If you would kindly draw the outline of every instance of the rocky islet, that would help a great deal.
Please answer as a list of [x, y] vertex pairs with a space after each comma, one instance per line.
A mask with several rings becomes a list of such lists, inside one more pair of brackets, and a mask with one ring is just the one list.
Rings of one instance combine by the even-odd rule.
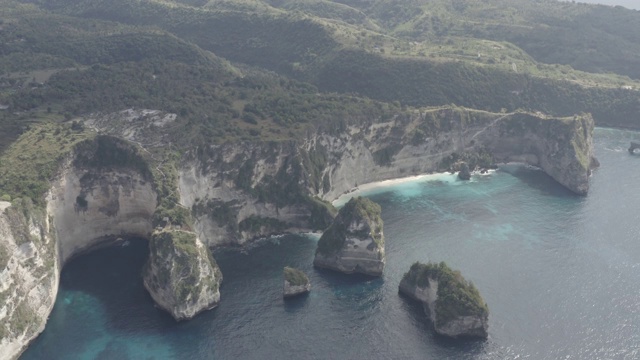
[[314, 266], [338, 271], [349, 274], [354, 273], [376, 276], [381, 276], [384, 268], [385, 261], [385, 255], [383, 225], [380, 206], [367, 198], [357, 197], [350, 200], [340, 211], [329, 228], [325, 230], [319, 241], [314, 260]]
[[308, 277], [305, 273], [298, 269], [289, 267], [285, 267], [283, 270], [284, 285], [283, 288], [283, 297], [288, 298], [300, 295], [307, 293], [311, 290], [311, 286], [310, 281]]
[[217, 306], [220, 300], [219, 286], [222, 280], [222, 275], [218, 266], [209, 251], [194, 233], [181, 230], [163, 230], [154, 232], [149, 242], [150, 254], [143, 271], [144, 285], [158, 306], [167, 311], [177, 320], [188, 320], [200, 312]]
[[436, 264], [431, 263], [425, 264], [417, 262], [413, 264], [410, 269], [403, 277], [399, 286], [399, 292], [422, 303], [425, 311], [434, 325], [435, 332], [441, 335], [454, 338], [475, 338], [486, 339], [488, 335], [488, 307], [473, 284], [464, 279], [460, 273], [451, 269], [443, 262]]

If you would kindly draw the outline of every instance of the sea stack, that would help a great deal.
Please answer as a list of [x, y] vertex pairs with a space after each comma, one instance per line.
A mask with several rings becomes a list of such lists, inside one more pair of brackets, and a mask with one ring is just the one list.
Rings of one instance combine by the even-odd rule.
[[198, 238], [195, 233], [181, 230], [164, 230], [153, 233], [149, 243], [150, 255], [143, 271], [144, 285], [158, 306], [167, 311], [177, 320], [188, 320], [200, 312], [215, 307], [220, 301], [219, 286], [222, 280], [222, 275], [215, 261], [206, 247]]
[[331, 225], [323, 234], [318, 243], [314, 261], [316, 267], [326, 268], [349, 274], [358, 273], [374, 276], [381, 276], [385, 265], [385, 258], [383, 224], [381, 217], [381, 209], [379, 205], [369, 199], [358, 197], [352, 199], [341, 209]]
[[460, 165], [460, 169], [458, 173], [458, 178], [461, 180], [470, 180], [471, 178], [471, 173], [468, 165], [466, 162], [462, 162]]
[[443, 262], [439, 264], [424, 264], [417, 262], [411, 266], [409, 271], [404, 275], [399, 287], [400, 292], [422, 303], [425, 311], [433, 323], [435, 330], [438, 334], [454, 338], [475, 338], [486, 339], [488, 335], [488, 307], [473, 284], [465, 280], [459, 272], [451, 269]]
[[293, 268], [289, 267], [285, 267], [283, 271], [284, 281], [283, 296], [286, 298], [308, 293], [311, 289], [311, 285], [308, 277], [305, 273], [300, 270]]

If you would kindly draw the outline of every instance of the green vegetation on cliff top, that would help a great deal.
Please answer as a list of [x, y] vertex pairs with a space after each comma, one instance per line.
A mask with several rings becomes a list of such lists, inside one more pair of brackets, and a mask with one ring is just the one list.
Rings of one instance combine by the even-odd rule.
[[[383, 227], [381, 216], [381, 209], [379, 205], [367, 198], [359, 197], [354, 197], [343, 207], [339, 210], [338, 214], [331, 225], [325, 231], [318, 242], [317, 252], [323, 255], [332, 255], [340, 251], [344, 245], [347, 235], [360, 237], [362, 238], [371, 237], [378, 246], [384, 246], [384, 239], [382, 235]], [[349, 233], [348, 229], [351, 223], [356, 222], [365, 222], [365, 226], [360, 233]]]
[[32, 130], [25, 133], [13, 144], [5, 152], [0, 158], [0, 194], [8, 195], [12, 198], [27, 197], [39, 204], [43, 202], [43, 197], [50, 187], [50, 183], [57, 174], [61, 164], [75, 146], [84, 141], [92, 140], [95, 134], [69, 124], [48, 123], [35, 126]]
[[438, 325], [442, 325], [460, 316], [488, 316], [488, 308], [477, 289], [472, 283], [464, 279], [459, 271], [450, 269], [446, 263], [442, 262], [438, 264], [432, 263], [424, 264], [417, 262], [413, 264], [408, 272], [404, 274], [402, 281], [407, 283], [411, 286], [415, 286], [424, 288], [429, 286], [429, 278], [438, 281], [438, 297], [435, 311], [437, 316]]
[[[550, 1], [507, 0], [473, 1], [469, 0], [357, 1], [214, 1], [208, 2], [144, 1], [9, 1], [3, 3], [0, 58], [8, 72], [1, 76], [0, 102], [27, 115], [38, 110], [68, 117], [89, 112], [120, 110], [127, 107], [157, 108], [178, 113], [185, 132], [174, 140], [193, 145], [193, 139], [207, 140], [268, 139], [292, 139], [304, 134], [307, 124], [323, 125], [340, 132], [341, 124], [326, 124], [331, 119], [351, 117], [364, 111], [379, 117], [379, 111], [344, 104], [345, 98], [319, 95], [317, 89], [274, 75], [268, 85], [247, 73], [266, 74], [262, 70], [233, 66], [208, 52], [212, 51], [232, 61], [274, 70], [279, 74], [312, 84], [322, 91], [355, 93], [384, 101], [421, 106], [457, 105], [494, 111], [523, 109], [563, 116], [590, 111], [599, 122], [610, 125], [636, 126], [640, 84], [624, 75], [640, 78], [633, 65], [640, 53], [638, 15], [633, 11]], [[14, 115], [0, 124], [13, 124], [7, 135], [20, 130]], [[593, 72], [577, 72], [567, 65]], [[553, 58], [558, 53], [568, 53], [565, 57]]]
[[381, 223], [381, 206], [367, 198], [361, 197], [355, 197], [350, 199], [338, 213], [347, 224], [356, 219], [364, 219], [370, 223]]
[[[29, 196], [38, 201], [63, 155], [84, 136], [66, 131], [53, 142], [38, 140], [37, 123], [45, 123], [44, 128], [58, 126], [78, 116], [137, 108], [153, 108], [177, 114], [175, 126], [181, 130], [169, 132], [164, 140], [172, 146], [148, 148], [154, 181], [161, 193], [162, 210], [158, 218], [172, 217], [172, 222], [187, 224], [184, 212], [175, 208], [176, 165], [185, 151], [211, 143], [261, 140], [280, 142], [302, 139], [317, 130], [340, 135], [352, 124], [385, 121], [414, 110], [405, 106], [439, 106], [451, 104], [495, 112], [540, 111], [557, 117], [590, 111], [599, 125], [637, 127], [640, 102], [637, 68], [639, 14], [633, 11], [551, 1], [493, 0], [482, 2], [468, 0], [354, 1], [174, 1], [8, 0], [0, 6], [0, 151], [5, 153], [0, 164], [0, 195]], [[297, 174], [308, 173], [303, 195], [309, 187], [318, 191], [328, 187], [322, 148], [300, 154], [303, 167]], [[278, 175], [251, 191], [261, 200], [289, 204], [301, 198], [297, 183], [293, 192], [282, 191], [292, 187]], [[438, 122], [427, 121], [412, 134], [417, 143], [441, 130]], [[391, 147], [376, 151], [376, 161], [383, 165], [391, 160], [398, 148]], [[327, 217], [312, 217], [322, 220], [314, 227], [323, 228]], [[583, 38], [586, 33], [593, 35], [588, 42]], [[572, 66], [593, 73], [578, 72]], [[26, 162], [36, 165], [17, 166]]]

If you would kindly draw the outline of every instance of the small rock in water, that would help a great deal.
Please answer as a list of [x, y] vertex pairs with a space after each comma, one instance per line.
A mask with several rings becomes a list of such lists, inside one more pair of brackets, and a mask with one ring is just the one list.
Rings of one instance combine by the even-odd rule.
[[461, 180], [470, 180], [471, 176], [470, 170], [468, 165], [466, 164], [468, 163], [462, 162], [460, 166], [460, 170], [458, 173], [458, 178]]
[[305, 273], [300, 270], [293, 268], [289, 267], [285, 267], [283, 271], [284, 281], [283, 296], [286, 298], [310, 292], [311, 285], [308, 277]]

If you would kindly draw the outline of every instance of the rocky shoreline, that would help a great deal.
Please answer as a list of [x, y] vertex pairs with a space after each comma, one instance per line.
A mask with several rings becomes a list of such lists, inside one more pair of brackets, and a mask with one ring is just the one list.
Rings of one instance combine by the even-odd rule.
[[[326, 203], [361, 184], [447, 170], [448, 164], [466, 154], [488, 150], [494, 162], [520, 161], [540, 168], [563, 185], [578, 194], [586, 195], [593, 157], [592, 142], [593, 120], [589, 115], [559, 119], [546, 118], [524, 113], [496, 114], [477, 112], [475, 122], [469, 125], [462, 120], [461, 110], [443, 108], [430, 110], [449, 123], [449, 129], [423, 139], [417, 139], [409, 132], [425, 120], [421, 112], [383, 122], [355, 125], [342, 135], [322, 133], [311, 134], [305, 139], [282, 142], [245, 142], [215, 145], [187, 152], [177, 168], [175, 189], [170, 189], [193, 221], [190, 229], [206, 251], [213, 246], [242, 245], [253, 239], [294, 230], [318, 230], [329, 224], [334, 210]], [[55, 300], [60, 269], [67, 260], [109, 237], [137, 236], [150, 239], [157, 228], [157, 211], [161, 206], [159, 192], [160, 187], [150, 175], [150, 166], [140, 154], [135, 131], [129, 131], [137, 111], [128, 111], [126, 119], [112, 114], [104, 119], [110, 125], [108, 132], [84, 143], [65, 158], [44, 200], [45, 206], [35, 206], [22, 199], [12, 199], [12, 205], [0, 215], [0, 249], [6, 253], [7, 264], [0, 272], [5, 288], [5, 302], [0, 308], [0, 319], [5, 325], [0, 343], [0, 358], [16, 358], [30, 341], [42, 331]], [[367, 245], [352, 240], [351, 247], [358, 246], [359, 263], [341, 262], [331, 254], [318, 256], [317, 266], [334, 266], [346, 272], [358, 272], [379, 275], [384, 267], [383, 248], [368, 240]], [[130, 161], [127, 166], [103, 165], [96, 151], [106, 151], [99, 146], [116, 151]], [[215, 292], [206, 290], [205, 301], [199, 303], [193, 313], [212, 307]], [[27, 329], [21, 328], [23, 313], [31, 314]], [[100, 129], [100, 119], [92, 118], [92, 124]], [[135, 124], [147, 121], [141, 114]], [[159, 125], [156, 131], [166, 131]]]

